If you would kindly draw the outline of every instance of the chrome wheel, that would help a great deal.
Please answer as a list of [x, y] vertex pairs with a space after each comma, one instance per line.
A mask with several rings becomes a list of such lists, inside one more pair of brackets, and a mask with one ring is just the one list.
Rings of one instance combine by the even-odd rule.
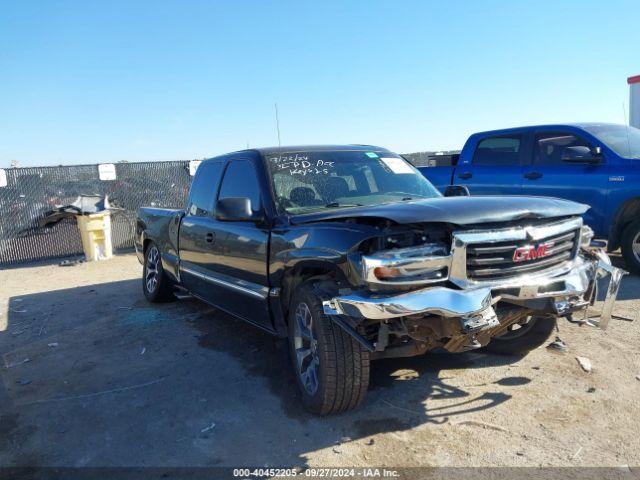
[[160, 256], [157, 247], [154, 245], [148, 250], [147, 255], [147, 260], [145, 268], [145, 284], [148, 292], [153, 293], [158, 285], [159, 275], [159, 266]]
[[529, 333], [529, 332], [536, 323], [536, 319], [532, 317], [528, 317], [525, 323], [516, 323], [509, 325], [504, 333], [492, 338], [500, 340], [511, 340], [525, 335]]
[[314, 395], [318, 388], [319, 378], [319, 368], [318, 343], [313, 334], [313, 320], [310, 309], [306, 303], [299, 303], [296, 309], [294, 324], [294, 346], [297, 371], [300, 380], [306, 391], [310, 395]]
[[640, 262], [640, 232], [638, 232], [635, 236], [632, 242], [632, 251], [636, 261]]

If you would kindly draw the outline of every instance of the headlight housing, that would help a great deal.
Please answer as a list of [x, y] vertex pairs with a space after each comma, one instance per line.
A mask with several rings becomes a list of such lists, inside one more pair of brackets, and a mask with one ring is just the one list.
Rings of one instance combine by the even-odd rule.
[[411, 286], [442, 282], [448, 278], [451, 259], [448, 246], [442, 243], [430, 243], [415, 247], [387, 250], [368, 255], [362, 256], [363, 276], [367, 283], [376, 285], [397, 286]]

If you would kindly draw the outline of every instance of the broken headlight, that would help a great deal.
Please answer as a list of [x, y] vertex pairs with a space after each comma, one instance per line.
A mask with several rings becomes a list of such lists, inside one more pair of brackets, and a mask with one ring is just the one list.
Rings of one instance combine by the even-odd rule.
[[447, 245], [440, 243], [428, 243], [416, 247], [402, 248], [382, 251], [361, 257], [364, 271], [364, 278], [367, 283], [382, 285], [409, 286], [440, 282], [447, 279], [451, 260], [451, 256]]

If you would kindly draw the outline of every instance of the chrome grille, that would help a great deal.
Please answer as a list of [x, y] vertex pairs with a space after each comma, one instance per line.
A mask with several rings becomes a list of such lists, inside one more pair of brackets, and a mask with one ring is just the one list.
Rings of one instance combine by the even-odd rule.
[[493, 284], [515, 281], [521, 276], [543, 274], [548, 271], [565, 270], [570, 267], [578, 252], [582, 225], [582, 219], [577, 217], [544, 224], [512, 226], [505, 228], [496, 228], [484, 230], [460, 230], [453, 233], [452, 262], [450, 280], [465, 289], [472, 285]]
[[[511, 241], [487, 244], [474, 244], [467, 247], [467, 277], [475, 280], [500, 279], [535, 272], [560, 265], [564, 262], [573, 258], [579, 236], [579, 230], [543, 238], [533, 243], [529, 241], [509, 242]], [[545, 256], [538, 258], [526, 258], [517, 262], [513, 259], [517, 251], [537, 251], [537, 246], [547, 244], [551, 245], [545, 251]]]

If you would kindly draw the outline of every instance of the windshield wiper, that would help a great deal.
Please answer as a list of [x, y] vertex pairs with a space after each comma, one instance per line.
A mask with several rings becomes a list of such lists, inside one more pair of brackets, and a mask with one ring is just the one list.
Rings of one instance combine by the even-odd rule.
[[328, 208], [349, 207], [359, 207], [363, 206], [362, 204], [354, 203], [348, 203], [332, 202], [327, 204], [323, 207]]

